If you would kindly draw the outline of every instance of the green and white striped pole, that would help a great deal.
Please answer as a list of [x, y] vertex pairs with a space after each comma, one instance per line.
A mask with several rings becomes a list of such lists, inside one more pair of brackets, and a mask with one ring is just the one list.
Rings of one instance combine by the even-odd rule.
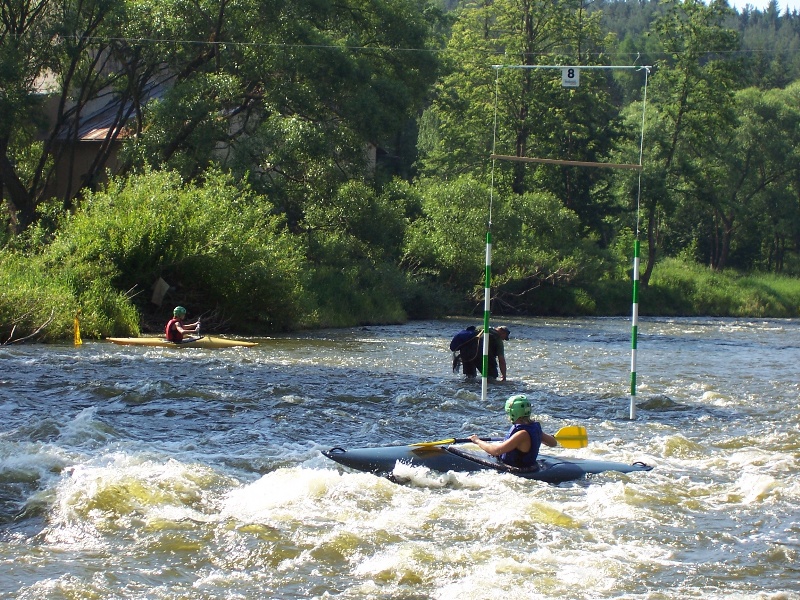
[[491, 277], [490, 273], [491, 269], [491, 232], [487, 229], [486, 240], [485, 278], [484, 299], [483, 347], [482, 370], [482, 392], [481, 397], [483, 402], [487, 400], [488, 387], [489, 343], [489, 330], [490, 310], [491, 290], [490, 285]]
[[636, 391], [636, 370], [637, 348], [638, 326], [638, 304], [639, 282], [640, 246], [639, 240], [636, 240], [634, 246], [633, 286], [632, 321], [632, 342], [631, 365], [630, 394], [630, 407], [629, 418], [632, 420], [636, 418], [636, 407], [635, 403]]

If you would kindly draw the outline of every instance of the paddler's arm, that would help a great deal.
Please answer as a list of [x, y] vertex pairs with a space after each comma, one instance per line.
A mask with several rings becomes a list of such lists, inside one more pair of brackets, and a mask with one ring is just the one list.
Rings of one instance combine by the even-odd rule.
[[186, 331], [192, 332], [196, 331], [200, 324], [200, 320], [198, 319], [195, 323], [184, 325], [183, 328]]
[[[492, 456], [498, 456], [518, 448], [525, 452], [530, 451], [530, 436], [524, 431], [518, 431], [506, 440], [499, 442], [489, 442], [482, 440], [476, 435], [472, 435], [469, 439], [483, 450]], [[522, 446], [527, 445], [527, 450]]]
[[543, 444], [547, 445], [549, 447], [557, 447], [558, 443], [557, 439], [553, 436], [549, 434], [542, 432], [541, 436], [541, 440]]

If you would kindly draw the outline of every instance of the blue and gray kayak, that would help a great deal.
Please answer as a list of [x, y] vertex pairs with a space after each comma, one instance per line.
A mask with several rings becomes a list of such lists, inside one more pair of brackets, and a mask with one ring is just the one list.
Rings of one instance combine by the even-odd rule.
[[397, 463], [423, 467], [433, 471], [445, 473], [451, 471], [460, 472], [493, 471], [509, 473], [522, 477], [555, 484], [583, 478], [587, 475], [613, 471], [624, 473], [650, 471], [653, 467], [641, 462], [627, 463], [546, 455], [539, 455], [537, 467], [528, 469], [515, 468], [505, 464], [470, 444], [447, 444], [443, 445], [413, 445], [347, 449], [335, 447], [323, 452], [326, 457], [349, 468], [384, 476], [391, 477]]

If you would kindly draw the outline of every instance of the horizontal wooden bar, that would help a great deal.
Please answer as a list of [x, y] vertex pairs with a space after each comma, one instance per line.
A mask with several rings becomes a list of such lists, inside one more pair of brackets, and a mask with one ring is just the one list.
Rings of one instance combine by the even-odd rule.
[[492, 65], [493, 68], [497, 70], [506, 69], [558, 69], [573, 68], [582, 70], [597, 69], [604, 69], [608, 70], [613, 69], [633, 69], [638, 70], [645, 69], [650, 70], [653, 66], [637, 65], [552, 65]]
[[553, 159], [522, 157], [506, 155], [499, 155], [493, 154], [489, 157], [493, 159], [523, 162], [528, 162], [549, 164], [565, 166], [574, 166], [624, 169], [641, 170], [643, 166], [636, 164], [629, 164], [611, 163], [595, 162], [577, 161]]

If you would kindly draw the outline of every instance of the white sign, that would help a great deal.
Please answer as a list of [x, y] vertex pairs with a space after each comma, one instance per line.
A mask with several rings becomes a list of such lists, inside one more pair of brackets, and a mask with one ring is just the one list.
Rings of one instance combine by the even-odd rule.
[[579, 68], [575, 67], [563, 67], [562, 70], [562, 87], [566, 87], [575, 88], [579, 87]]

